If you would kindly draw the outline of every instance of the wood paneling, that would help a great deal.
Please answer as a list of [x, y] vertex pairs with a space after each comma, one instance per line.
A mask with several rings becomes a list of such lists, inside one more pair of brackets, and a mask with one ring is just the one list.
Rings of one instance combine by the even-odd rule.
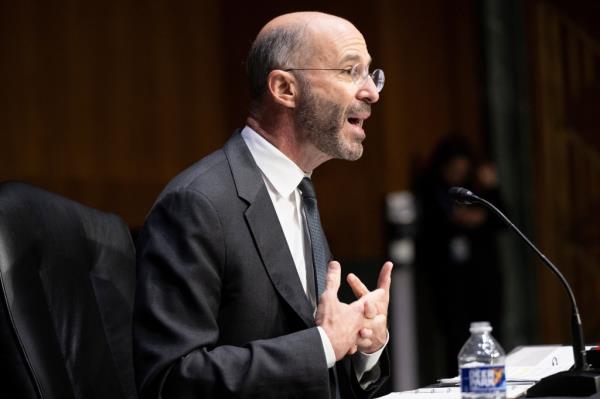
[[[600, 103], [597, 87], [600, 82], [600, 75], [594, 72], [600, 70], [600, 41], [587, 34], [586, 26], [575, 22], [558, 6], [562, 2], [537, 1], [530, 11], [533, 23], [532, 42], [535, 52], [532, 84], [535, 92], [536, 140], [540, 145], [536, 157], [536, 196], [540, 205], [537, 211], [537, 229], [541, 247], [563, 272], [573, 288], [582, 317], [587, 342], [591, 343], [600, 340], [600, 317], [597, 311], [597, 293], [600, 289], [600, 232], [598, 210], [600, 203], [600, 148], [598, 144], [597, 109], [592, 116], [585, 105]], [[570, 343], [569, 317], [570, 306], [563, 288], [548, 270], [539, 268], [540, 328], [543, 342]]]
[[347, 17], [364, 33], [376, 66], [385, 68], [387, 81], [380, 101], [367, 125], [366, 155], [359, 162], [330, 161], [314, 173], [325, 226], [335, 254], [342, 259], [384, 257], [383, 198], [390, 191], [408, 188], [416, 165], [425, 160], [435, 142], [449, 130], [463, 130], [480, 143], [481, 105], [474, 1], [425, 0], [420, 2], [383, 0], [366, 5], [337, 0], [327, 3], [296, 0], [284, 3], [261, 0], [247, 3], [210, 1], [165, 1], [140, 2], [131, 0], [86, 1], [62, 0], [51, 2], [24, 0], [16, 2], [0, 2], [0, 138], [0, 180], [15, 179], [27, 180], [90, 205], [120, 214], [133, 227], [139, 227], [159, 191], [178, 171], [222, 145], [235, 127], [244, 124], [248, 99], [243, 64], [250, 43], [262, 25], [276, 14], [302, 9], [318, 9]]
[[17, 179], [30, 181], [93, 206], [119, 213], [133, 226], [139, 226], [161, 187], [179, 170], [220, 145], [227, 136], [223, 129], [221, 77], [221, 47], [212, 38], [219, 25], [218, 3], [178, 2], [159, 1], [146, 5], [133, 1], [80, 2], [74, 1], [43, 2], [20, 1], [0, 3], [1, 26], [0, 127], [2, 142], [0, 149], [0, 180]]
[[425, 161], [432, 149], [442, 136], [451, 131], [461, 131], [473, 138], [476, 144], [481, 143], [481, 94], [478, 46], [474, 3], [469, 1], [447, 2], [430, 0], [419, 2], [399, 2], [390, 0], [383, 2], [379, 10], [382, 57], [388, 76], [382, 104], [385, 159], [386, 183], [385, 190], [390, 191], [405, 189], [410, 185], [413, 172]]

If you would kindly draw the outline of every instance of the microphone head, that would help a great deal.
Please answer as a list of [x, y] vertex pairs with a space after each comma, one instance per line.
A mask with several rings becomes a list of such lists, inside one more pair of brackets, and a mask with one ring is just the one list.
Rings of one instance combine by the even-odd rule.
[[451, 187], [448, 192], [451, 197], [457, 202], [463, 204], [471, 204], [478, 201], [478, 197], [469, 190], [465, 188], [461, 187]]

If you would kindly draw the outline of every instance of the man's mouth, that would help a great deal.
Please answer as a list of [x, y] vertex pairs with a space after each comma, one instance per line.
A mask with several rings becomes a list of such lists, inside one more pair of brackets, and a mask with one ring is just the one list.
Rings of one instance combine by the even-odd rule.
[[362, 127], [364, 120], [360, 118], [352, 117], [350, 117], [347, 119], [350, 124], [355, 125], [361, 127]]
[[362, 129], [365, 120], [367, 120], [370, 116], [371, 112], [370, 104], [362, 103], [361, 104], [353, 106], [348, 109], [347, 116], [347, 120], [349, 124], [356, 126]]

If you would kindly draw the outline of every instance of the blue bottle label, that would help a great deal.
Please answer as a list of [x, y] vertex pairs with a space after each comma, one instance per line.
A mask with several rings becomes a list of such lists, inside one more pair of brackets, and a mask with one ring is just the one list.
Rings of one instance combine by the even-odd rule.
[[461, 392], [484, 393], [488, 393], [502, 391], [506, 391], [505, 368], [502, 364], [502, 366], [487, 366], [468, 368], [461, 368]]

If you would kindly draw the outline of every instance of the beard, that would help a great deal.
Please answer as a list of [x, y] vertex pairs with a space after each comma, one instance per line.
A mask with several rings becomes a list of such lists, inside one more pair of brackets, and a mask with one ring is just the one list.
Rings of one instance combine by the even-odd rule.
[[363, 152], [362, 140], [344, 141], [342, 131], [349, 114], [370, 111], [370, 104], [362, 103], [345, 108], [340, 104], [316, 95], [310, 88], [308, 82], [301, 82], [301, 93], [295, 113], [294, 123], [297, 131], [302, 132], [305, 137], [323, 153], [334, 158], [353, 161], [359, 159]]

